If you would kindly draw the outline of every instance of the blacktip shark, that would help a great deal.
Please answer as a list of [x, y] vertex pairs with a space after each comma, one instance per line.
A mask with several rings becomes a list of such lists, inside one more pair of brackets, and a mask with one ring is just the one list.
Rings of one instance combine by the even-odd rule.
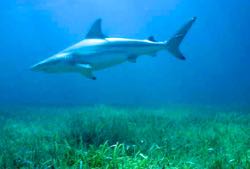
[[91, 27], [84, 40], [81, 41], [44, 60], [32, 66], [30, 70], [36, 71], [40, 71], [48, 73], [57, 73], [76, 72], [81, 74], [90, 79], [96, 79], [93, 72], [117, 65], [127, 61], [132, 63], [136, 63], [137, 58], [142, 55], [146, 55], [155, 56], [158, 51], [163, 50], [167, 50], [178, 59], [185, 60], [185, 58], [181, 52], [179, 48], [180, 45], [189, 30], [195, 21], [197, 17], [193, 17], [171, 38], [167, 41], [157, 42], [152, 35], [146, 40], [131, 39], [121, 38], [111, 38], [107, 36], [102, 32], [101, 26], [102, 20], [98, 18]]

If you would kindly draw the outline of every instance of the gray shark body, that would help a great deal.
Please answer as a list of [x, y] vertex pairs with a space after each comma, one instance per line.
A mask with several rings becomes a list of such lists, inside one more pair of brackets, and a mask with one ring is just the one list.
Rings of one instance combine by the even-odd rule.
[[152, 36], [145, 40], [130, 39], [120, 38], [110, 38], [104, 35], [101, 30], [101, 20], [99, 19], [93, 24], [90, 30], [85, 39], [76, 44], [65, 49], [57, 54], [42, 61], [38, 63], [31, 67], [32, 70], [37, 71], [41, 71], [49, 73], [57, 73], [76, 72], [80, 73], [86, 77], [94, 80], [96, 78], [93, 73], [95, 71], [104, 69], [125, 62], [130, 62], [135, 63], [137, 58], [140, 56], [145, 55], [155, 56], [158, 51], [163, 50], [167, 50], [171, 53], [176, 57], [182, 60], [185, 60], [185, 58], [179, 50], [179, 46], [184, 38], [188, 31], [191, 27], [196, 18], [193, 18], [185, 24], [169, 41], [156, 42]]

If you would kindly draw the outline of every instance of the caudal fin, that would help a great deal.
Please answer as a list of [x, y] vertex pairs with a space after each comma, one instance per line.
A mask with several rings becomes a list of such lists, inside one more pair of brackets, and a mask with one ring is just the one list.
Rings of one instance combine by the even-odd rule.
[[184, 25], [183, 26], [170, 40], [166, 42], [166, 47], [169, 52], [179, 59], [184, 60], [185, 60], [185, 58], [181, 51], [180, 51], [179, 47], [180, 45], [187, 33], [188, 32], [195, 21], [196, 19], [196, 17], [194, 17]]

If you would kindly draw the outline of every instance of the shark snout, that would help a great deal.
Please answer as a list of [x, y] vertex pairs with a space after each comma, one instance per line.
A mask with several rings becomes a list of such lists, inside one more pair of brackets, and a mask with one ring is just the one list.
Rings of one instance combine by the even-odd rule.
[[41, 69], [39, 65], [40, 64], [36, 64], [32, 66], [31, 65], [30, 70], [35, 71], [40, 71]]
[[45, 66], [44, 68], [43, 64], [37, 63], [39, 64], [36, 64], [30, 67], [30, 70], [35, 71], [44, 71], [45, 70]]
[[60, 66], [63, 62], [63, 58], [55, 57], [51, 57], [49, 58], [44, 60], [30, 67], [30, 70], [34, 71], [45, 72], [53, 72], [57, 71], [58, 67], [60, 67]]
[[40, 62], [30, 67], [30, 70], [35, 71], [45, 71], [49, 70], [49, 69], [53, 64], [55, 62], [54, 59], [47, 59], [45, 60]]

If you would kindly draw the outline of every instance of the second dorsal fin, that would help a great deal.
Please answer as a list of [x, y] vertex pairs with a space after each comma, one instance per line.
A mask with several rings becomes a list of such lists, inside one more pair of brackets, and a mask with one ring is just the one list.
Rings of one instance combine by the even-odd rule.
[[103, 39], [107, 37], [103, 34], [101, 27], [102, 19], [97, 19], [93, 24], [90, 29], [85, 38], [88, 39]]
[[153, 42], [157, 42], [154, 37], [155, 36], [151, 36], [147, 38], [149, 39], [148, 40]]

